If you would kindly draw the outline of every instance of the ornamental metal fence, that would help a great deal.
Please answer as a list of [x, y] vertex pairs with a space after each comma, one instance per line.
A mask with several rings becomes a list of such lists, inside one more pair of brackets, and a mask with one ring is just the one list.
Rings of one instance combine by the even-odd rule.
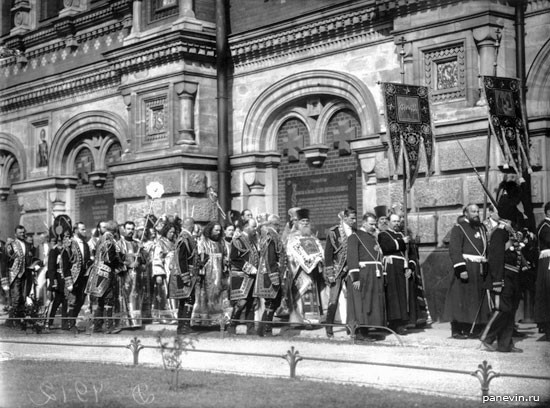
[[[222, 350], [211, 350], [195, 348], [188, 348], [184, 352], [211, 354], [283, 359], [289, 363], [289, 377], [293, 379], [297, 377], [298, 362], [310, 361], [341, 364], [374, 366], [426, 371], [432, 372], [472, 376], [478, 379], [481, 389], [481, 400], [485, 401], [489, 394], [490, 386], [492, 379], [506, 377], [550, 382], [550, 376], [528, 375], [524, 374], [495, 372], [487, 360], [483, 360], [474, 371], [461, 370], [413, 365], [357, 360], [336, 359], [302, 355], [294, 346], [290, 346], [285, 354], [259, 353]], [[128, 344], [99, 344], [30, 341], [22, 340], [0, 339], [0, 343], [26, 344], [67, 347], [112, 348], [128, 349], [132, 354], [134, 367], [139, 365], [139, 356], [141, 351], [145, 349], [166, 350], [176, 350], [172, 347], [143, 345], [138, 337], [134, 336]]]

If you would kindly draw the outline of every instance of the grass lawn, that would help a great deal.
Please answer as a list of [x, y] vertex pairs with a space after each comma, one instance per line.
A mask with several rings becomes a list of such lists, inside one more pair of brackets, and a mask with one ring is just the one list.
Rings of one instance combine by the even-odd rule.
[[0, 406], [8, 408], [25, 407], [137, 407], [141, 406], [166, 408], [173, 407], [316, 407], [321, 408], [346, 407], [415, 407], [430, 408], [479, 406], [476, 401], [383, 390], [367, 387], [276, 378], [268, 378], [185, 371], [179, 371], [179, 388], [170, 390], [170, 373], [160, 368], [138, 367], [78, 362], [10, 360], [0, 362]]

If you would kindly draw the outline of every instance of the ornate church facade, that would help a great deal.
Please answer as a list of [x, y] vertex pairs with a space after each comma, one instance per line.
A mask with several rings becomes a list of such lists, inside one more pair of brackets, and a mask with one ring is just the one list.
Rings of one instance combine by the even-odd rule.
[[[2, 2], [0, 80], [0, 239], [11, 235], [15, 225], [22, 224], [32, 233], [45, 232], [54, 214], [66, 213], [92, 227], [101, 219], [112, 218], [120, 222], [142, 217], [149, 207], [145, 188], [150, 181], [160, 181], [166, 193], [152, 204], [154, 213], [192, 216], [201, 223], [218, 217], [215, 204], [208, 198], [208, 188], [218, 189], [218, 160], [219, 136], [228, 142], [231, 208], [285, 214], [290, 206], [309, 207], [321, 238], [341, 208], [352, 204], [361, 212], [403, 201], [402, 183], [393, 180], [394, 166], [389, 157], [384, 106], [380, 82], [401, 82], [429, 86], [435, 143], [435, 173], [427, 178], [425, 157], [420, 157], [420, 175], [408, 195], [410, 228], [420, 236], [425, 260], [437, 252], [465, 202], [483, 203], [483, 190], [458, 144], [458, 139], [476, 168], [483, 174], [489, 157], [489, 186], [493, 191], [501, 180], [499, 148], [495, 140], [488, 149], [488, 107], [481, 90], [480, 75], [518, 77], [516, 27], [519, 8], [525, 28], [524, 44], [527, 112], [531, 146], [531, 193], [536, 216], [540, 217], [542, 204], [550, 199], [550, 2], [546, 0], [515, 1], [419, 0], [398, 1], [286, 0], [51, 0], [16, 0]], [[222, 39], [227, 45], [227, 96], [219, 94], [219, 61], [217, 53], [221, 24], [228, 25]], [[219, 131], [219, 114], [227, 115], [228, 128]], [[224, 114], [218, 109], [220, 98], [226, 101]]]

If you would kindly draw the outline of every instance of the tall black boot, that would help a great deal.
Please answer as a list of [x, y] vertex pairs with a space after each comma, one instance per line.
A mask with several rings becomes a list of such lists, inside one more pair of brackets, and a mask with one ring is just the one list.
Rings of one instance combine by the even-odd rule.
[[334, 324], [335, 316], [337, 310], [338, 304], [330, 304], [327, 309], [327, 315], [325, 323], [328, 325], [325, 328], [327, 337], [331, 338], [334, 336], [332, 324]]
[[104, 315], [104, 305], [98, 303], [98, 304], [94, 312], [94, 317], [97, 318], [101, 318], [99, 319], [94, 319], [93, 326], [93, 332], [101, 332], [104, 325], [105, 324], [103, 319]]
[[246, 327], [247, 327], [246, 332], [247, 335], [256, 335], [257, 333], [255, 328], [254, 315], [254, 306], [252, 305], [246, 309], [245, 320], [247, 320]]

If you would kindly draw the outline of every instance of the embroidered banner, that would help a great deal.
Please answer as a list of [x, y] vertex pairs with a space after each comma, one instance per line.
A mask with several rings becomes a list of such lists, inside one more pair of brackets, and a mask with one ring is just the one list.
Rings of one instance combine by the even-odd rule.
[[428, 87], [393, 83], [382, 83], [386, 112], [386, 124], [396, 169], [403, 147], [405, 150], [406, 162], [409, 188], [413, 185], [418, 174], [420, 150], [423, 145], [427, 161], [427, 175], [431, 175], [433, 168], [433, 154], [434, 144], [430, 111]]
[[528, 155], [529, 150], [526, 131], [522, 114], [522, 104], [519, 89], [519, 80], [515, 78], [509, 78], [489, 76], [483, 76], [484, 91], [488, 105], [489, 124], [492, 132], [495, 136], [500, 146], [506, 162], [505, 167], [511, 166], [519, 176], [525, 168], [531, 172]]

